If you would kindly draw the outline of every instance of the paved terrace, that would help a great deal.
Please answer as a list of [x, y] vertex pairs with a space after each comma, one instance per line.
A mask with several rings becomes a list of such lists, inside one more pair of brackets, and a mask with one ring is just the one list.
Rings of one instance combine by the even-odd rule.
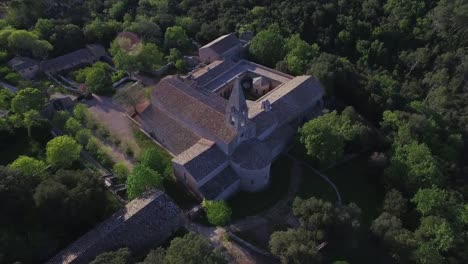
[[232, 81], [236, 77], [242, 74], [247, 72], [251, 72], [257, 75], [262, 76], [281, 83], [282, 84], [289, 82], [294, 77], [272, 69], [248, 61], [242, 60], [235, 65], [211, 80], [202, 86], [204, 88], [212, 92], [216, 91], [221, 87]]

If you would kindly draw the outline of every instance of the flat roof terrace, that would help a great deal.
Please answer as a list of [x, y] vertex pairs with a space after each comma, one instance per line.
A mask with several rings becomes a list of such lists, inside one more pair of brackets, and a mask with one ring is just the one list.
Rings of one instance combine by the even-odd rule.
[[[201, 86], [203, 88], [209, 91], [214, 92], [225, 86], [238, 76], [250, 72], [256, 75], [264, 77], [282, 84], [286, 83], [293, 79], [294, 77], [284, 73], [271, 69], [267, 67], [250, 62], [248, 61], [242, 60], [230, 68], [216, 76], [208, 82]], [[206, 66], [209, 67], [210, 65]]]

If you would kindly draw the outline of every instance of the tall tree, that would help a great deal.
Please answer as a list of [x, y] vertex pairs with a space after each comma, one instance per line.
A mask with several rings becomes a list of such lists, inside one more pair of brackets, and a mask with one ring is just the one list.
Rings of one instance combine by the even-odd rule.
[[283, 58], [284, 54], [284, 39], [281, 35], [280, 31], [275, 27], [268, 28], [270, 29], [260, 31], [252, 40], [249, 49], [250, 54], [259, 62], [268, 66], [273, 67], [279, 61]]
[[20, 156], [12, 163], [8, 166], [9, 169], [20, 173], [25, 176], [39, 175], [43, 175], [46, 173], [46, 169], [47, 165], [46, 163], [40, 160], [26, 156]]
[[136, 106], [140, 103], [145, 99], [143, 90], [140, 86], [136, 85], [132, 85], [132, 86], [119, 89], [113, 98], [117, 101], [125, 105], [125, 106], [132, 107], [133, 109], [134, 114], [138, 114]]
[[23, 123], [26, 127], [27, 128], [28, 136], [31, 137], [31, 129], [36, 126], [40, 125], [43, 120], [44, 122], [44, 119], [37, 110], [30, 110], [26, 112], [25, 111], [23, 118]]
[[351, 121], [350, 117], [347, 115], [339, 114], [335, 111], [333, 111], [311, 120], [299, 129], [300, 141], [304, 144], [308, 154], [318, 161], [323, 165], [331, 164], [340, 159], [343, 155], [346, 143], [354, 139], [358, 135], [360, 124]]
[[127, 38], [125, 35], [117, 37], [111, 45], [110, 51], [117, 68], [121, 70], [126, 71], [129, 75], [136, 71], [152, 71], [163, 64], [163, 55], [159, 49], [155, 44], [149, 43], [143, 44], [136, 37], [131, 34]]
[[40, 110], [44, 103], [44, 98], [39, 90], [32, 88], [25, 88], [27, 89], [20, 90], [11, 101], [11, 108], [15, 113], [22, 114], [30, 110]]
[[289, 229], [286, 231], [279, 231], [272, 234], [269, 243], [271, 252], [280, 257], [281, 263], [301, 264], [302, 263], [322, 263], [322, 256], [318, 249], [318, 245], [315, 241], [314, 235], [311, 231], [300, 229]]
[[166, 264], [200, 263], [211, 264], [222, 264], [227, 263], [222, 254], [218, 250], [213, 248], [210, 243], [207, 239], [201, 236], [194, 233], [190, 233], [181, 238], [179, 237], [173, 239], [169, 247], [166, 252], [165, 259], [164, 259]]
[[148, 190], [155, 188], [162, 188], [162, 178], [159, 173], [146, 166], [141, 164], [137, 164], [133, 169], [129, 176], [127, 178], [127, 191], [129, 199], [134, 199]]
[[188, 46], [190, 43], [190, 41], [185, 31], [182, 27], [178, 26], [174, 26], [166, 29], [165, 36], [165, 45], [168, 49], [172, 48], [176, 48], [182, 50], [186, 50]]
[[428, 187], [434, 185], [442, 185], [445, 181], [444, 177], [439, 168], [437, 161], [432, 155], [430, 150], [426, 144], [419, 144], [414, 142], [409, 144], [396, 146], [395, 152], [391, 160], [389, 168], [386, 169], [386, 173], [390, 178], [402, 180], [410, 190], [416, 190], [421, 187]]
[[47, 161], [51, 164], [57, 167], [62, 168], [66, 168], [72, 165], [74, 161], [78, 160], [82, 148], [72, 137], [68, 136], [60, 136], [51, 140], [47, 143], [46, 150]]

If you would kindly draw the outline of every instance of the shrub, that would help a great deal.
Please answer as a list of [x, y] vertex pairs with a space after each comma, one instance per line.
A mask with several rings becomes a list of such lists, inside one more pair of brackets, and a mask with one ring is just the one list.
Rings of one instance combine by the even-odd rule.
[[116, 163], [115, 164], [113, 167], [113, 172], [116, 177], [120, 179], [126, 179], [130, 172], [130, 170], [125, 163], [126, 162], [120, 161]]
[[47, 165], [45, 162], [29, 157], [25, 156], [20, 156], [20, 157], [16, 159], [13, 163], [9, 165], [9, 169], [16, 171], [26, 176], [39, 175], [44, 175]]
[[142, 164], [137, 164], [133, 170], [127, 178], [127, 191], [129, 199], [133, 199], [144, 193], [146, 191], [155, 188], [162, 188], [162, 178], [159, 173], [146, 166]]
[[70, 116], [67, 111], [57, 111], [54, 115], [52, 122], [53, 125], [61, 129], [63, 129], [67, 120], [71, 117]]
[[166, 178], [170, 178], [172, 174], [172, 167], [170, 158], [168, 154], [162, 150], [154, 146], [148, 148], [140, 155], [139, 160], [140, 163], [158, 172]]
[[113, 73], [111, 77], [113, 83], [116, 83], [117, 82], [123, 78], [127, 76], [127, 73], [123, 71], [118, 71], [114, 73]]
[[112, 168], [114, 165], [115, 164], [111, 157], [108, 154], [104, 149], [99, 149], [97, 152], [97, 157], [96, 157], [101, 164], [105, 167], [108, 168]]
[[83, 104], [79, 103], [74, 107], [73, 114], [75, 118], [83, 124], [87, 124], [88, 120], [90, 119], [89, 112], [88, 108]]
[[87, 151], [93, 156], [97, 156], [99, 148], [100, 148], [100, 143], [96, 137], [92, 136], [91, 139], [90, 137], [86, 146]]
[[104, 139], [108, 139], [110, 135], [109, 131], [103, 126], [101, 125], [102, 126], [98, 126], [97, 132], [98, 136]]
[[110, 135], [110, 139], [114, 145], [115, 144], [117, 146], [119, 146], [121, 142], [119, 138], [113, 135]]
[[75, 135], [80, 129], [81, 131], [82, 126], [79, 121], [72, 117], [71, 117], [66, 121], [65, 126], [65, 131], [70, 134], [73, 135]]
[[92, 134], [90, 130], [88, 129], [80, 129], [75, 135], [75, 140], [76, 138], [77, 142], [84, 146], [87, 146], [88, 143], [90, 138], [92, 137]]
[[18, 85], [19, 81], [21, 80], [21, 76], [17, 73], [13, 72], [10, 72], [4, 76], [5, 81], [10, 84], [14, 85]]
[[207, 218], [209, 223], [213, 225], [221, 225], [221, 226], [226, 224], [230, 221], [232, 213], [232, 211], [225, 201], [217, 201], [203, 200], [202, 205], [206, 213]]
[[125, 148], [125, 154], [130, 157], [134, 157], [134, 153], [132, 148], [131, 147], [127, 145]]

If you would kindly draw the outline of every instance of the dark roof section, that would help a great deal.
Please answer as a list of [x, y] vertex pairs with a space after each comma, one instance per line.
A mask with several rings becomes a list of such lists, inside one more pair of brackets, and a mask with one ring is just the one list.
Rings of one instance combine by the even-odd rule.
[[51, 264], [88, 263], [101, 253], [117, 249], [123, 247], [128, 247], [132, 250], [140, 250], [157, 246], [165, 241], [182, 223], [182, 214], [180, 210], [166, 194], [160, 191], [145, 194], [141, 197], [130, 202], [123, 208], [92, 230], [87, 233], [63, 250], [50, 260], [45, 263]]
[[66, 69], [84, 63], [88, 63], [95, 58], [93, 53], [92, 53], [87, 49], [81, 49], [46, 61], [41, 62], [41, 70], [46, 72], [51, 71], [58, 71]]
[[90, 44], [85, 48], [77, 50], [67, 54], [45, 61], [41, 62], [40, 66], [42, 71], [47, 72], [56, 72], [69, 69], [82, 64], [87, 64], [99, 59], [106, 55], [105, 49], [100, 45], [96, 44]]
[[146, 131], [151, 136], [175, 155], [178, 155], [196, 143], [200, 138], [174, 119], [158, 109], [157, 107], [150, 105], [141, 113], [137, 116], [135, 118]]
[[20, 71], [39, 64], [39, 62], [33, 59], [26, 57], [16, 56], [8, 62], [8, 64], [12, 69], [16, 71]]
[[210, 48], [214, 51], [220, 55], [234, 47], [241, 44], [240, 40], [236, 37], [235, 33], [229, 33], [231, 34], [224, 35], [218, 38], [203, 46], [201, 49], [206, 48]]
[[224, 72], [228, 70], [236, 65], [236, 63], [229, 59], [227, 59], [220, 62], [221, 61], [216, 61], [208, 65], [194, 71], [193, 76], [195, 78], [198, 85], [203, 86]]
[[212, 135], [221, 141], [228, 143], [232, 141], [236, 135], [236, 131], [230, 126], [226, 124], [225, 117], [226, 101], [221, 97], [212, 93], [194, 89], [190, 87], [177, 77], [166, 77], [158, 83], [152, 92], [152, 103], [163, 110], [167, 112], [175, 119], [181, 123], [187, 124], [187, 127], [196, 127], [191, 131], [201, 130]]
[[211, 200], [215, 199], [234, 183], [239, 180], [239, 178], [235, 171], [229, 166], [222, 171], [217, 175], [200, 187], [200, 191], [205, 198]]
[[[188, 160], [183, 164], [184, 166], [198, 183], [201, 180], [211, 172], [220, 166], [227, 161], [227, 156], [215, 145], [217, 144], [212, 144], [211, 146], [203, 150], [195, 156]], [[198, 148], [197, 144], [193, 148]]]
[[262, 142], [257, 139], [251, 139], [240, 144], [235, 151], [232, 156], [232, 160], [243, 168], [248, 169], [260, 169], [266, 166], [271, 163], [271, 148], [268, 147], [268, 145]]

